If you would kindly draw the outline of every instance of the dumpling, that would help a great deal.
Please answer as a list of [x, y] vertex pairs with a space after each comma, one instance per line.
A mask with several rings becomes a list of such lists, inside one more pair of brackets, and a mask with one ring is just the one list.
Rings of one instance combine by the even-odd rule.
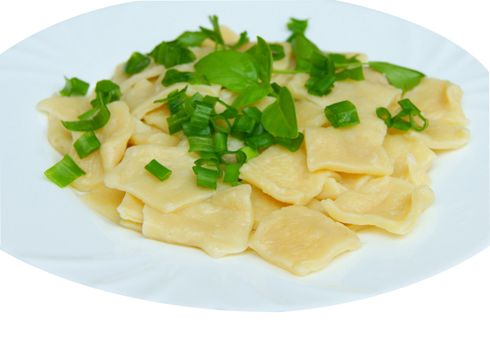
[[142, 79], [135, 84], [123, 95], [122, 99], [127, 103], [130, 110], [134, 110], [138, 106], [149, 98], [155, 93], [155, 89], [154, 84], [145, 79]]
[[371, 225], [379, 227], [393, 233], [402, 235], [408, 233], [414, 226], [418, 217], [433, 201], [433, 192], [426, 186], [417, 187], [406, 181], [397, 178], [389, 177], [383, 177], [370, 180], [358, 190], [350, 190], [343, 193], [334, 200], [329, 199], [322, 201], [325, 210], [331, 217], [340, 222], [358, 225]]
[[167, 119], [170, 115], [170, 111], [168, 109], [166, 105], [164, 105], [144, 115], [142, 119], [143, 122], [149, 125], [159, 129], [165, 133], [169, 134]]
[[272, 146], [261, 154], [244, 164], [241, 168], [240, 172], [241, 178], [257, 187], [267, 194], [282, 202], [294, 204], [306, 204], [322, 190], [324, 179], [324, 175], [322, 172], [310, 173], [306, 167], [306, 157], [303, 149], [293, 152], [279, 146]]
[[[124, 73], [122, 75], [114, 74], [117, 78], [115, 82], [119, 85], [122, 93], [126, 94], [129, 89], [136, 84], [142, 80], [150, 80], [155, 78], [161, 75], [165, 71], [165, 67], [161, 65], [152, 62], [149, 66], [139, 73], [129, 76]], [[124, 81], [121, 77], [127, 77]]]
[[332, 172], [327, 172], [325, 178], [324, 184], [323, 185], [322, 190], [316, 197], [316, 199], [325, 199], [329, 198], [334, 199], [339, 195], [348, 189], [340, 183], [341, 176], [339, 174]]
[[387, 135], [384, 142], [384, 147], [392, 161], [394, 166], [394, 170], [392, 176], [401, 178], [411, 182], [416, 185], [430, 184], [430, 180], [427, 173], [430, 168], [435, 157], [435, 154], [421, 141], [417, 139], [407, 137], [403, 135]]
[[83, 192], [88, 192], [93, 190], [103, 185], [104, 181], [104, 169], [102, 159], [99, 151], [95, 152], [82, 159], [78, 155], [73, 146], [68, 153], [75, 162], [80, 168], [84, 170], [85, 174], [77, 179], [70, 185], [77, 190]]
[[135, 126], [134, 131], [131, 136], [129, 142], [131, 145], [135, 145], [152, 144], [164, 146], [173, 146], [177, 145], [180, 141], [179, 137], [173, 135], [169, 135], [153, 127], [148, 125], [137, 119], [133, 119], [134, 124]]
[[363, 120], [360, 124], [350, 127], [338, 129], [332, 127], [324, 128], [307, 128], [305, 131], [305, 140], [308, 169], [313, 172], [320, 169], [352, 173], [378, 175], [388, 175], [392, 173], [393, 169], [392, 163], [382, 145], [386, 130], [385, 126], [373, 120]]
[[328, 121], [324, 114], [323, 108], [322, 108], [316, 104], [306, 100], [296, 100], [295, 103], [297, 119], [298, 126], [298, 130], [302, 132], [308, 127], [319, 127], [323, 126], [328, 123]]
[[447, 81], [430, 78], [424, 78], [420, 84], [413, 89], [407, 92], [405, 97], [410, 99], [421, 111], [424, 116], [429, 120], [429, 125], [427, 129], [421, 132], [410, 131], [409, 135], [422, 141], [430, 148], [439, 150], [460, 148], [465, 145], [469, 139], [469, 132], [466, 126], [468, 122], [464, 114], [461, 103], [463, 92], [459, 87]]
[[250, 241], [250, 247], [260, 256], [271, 263], [298, 275], [303, 276], [320, 270], [326, 267], [332, 259], [343, 253], [360, 247], [360, 241], [354, 233], [343, 225], [334, 221], [317, 211], [301, 206], [290, 206], [275, 211], [266, 217], [258, 226]]
[[89, 192], [85, 193], [80, 196], [83, 202], [98, 213], [113, 222], [118, 223], [119, 221], [119, 215], [117, 209], [121, 202], [124, 196], [124, 192], [108, 188], [102, 185]]
[[160, 240], [165, 242], [181, 244], [200, 248], [212, 257], [219, 257], [242, 252], [247, 248], [249, 236], [253, 223], [252, 205], [250, 200], [251, 190], [250, 185], [241, 185], [219, 191], [211, 197], [205, 200], [188, 206], [175, 212], [165, 214], [147, 205], [143, 209], [144, 220], [143, 225], [143, 235], [148, 238]]
[[[122, 161], [115, 168], [108, 172], [105, 178], [106, 186], [130, 193], [150, 206], [163, 212], [168, 213], [193, 203], [207, 199], [214, 194], [215, 190], [205, 188], [197, 186], [195, 177], [192, 168], [196, 159], [183, 147], [167, 147], [156, 145], [139, 145], [128, 148]], [[172, 175], [165, 181], [160, 181], [148, 172], [144, 167], [154, 158], [172, 171]]]
[[48, 140], [52, 147], [58, 152], [63, 155], [69, 153], [72, 147], [73, 140], [71, 132], [66, 129], [62, 124], [59, 119], [53, 116], [48, 115], [48, 127], [47, 134]]
[[97, 136], [101, 142], [100, 153], [104, 169], [107, 170], [111, 169], [119, 163], [123, 156], [127, 146], [127, 144], [133, 132], [134, 126], [133, 120], [129, 112], [127, 104], [121, 101], [109, 103], [108, 108], [111, 114], [109, 121], [106, 126], [105, 126], [96, 132]]
[[77, 120], [80, 115], [86, 112], [92, 108], [92, 107], [88, 98], [79, 96], [72, 97], [60, 96], [56, 95], [39, 102], [36, 108], [40, 111], [56, 118], [63, 121], [68, 121]]
[[144, 203], [137, 198], [128, 193], [125, 193], [124, 197], [117, 208], [117, 211], [120, 217], [119, 223], [123, 226], [129, 228], [138, 232], [142, 232], [143, 215], [143, 211]]
[[286, 205], [286, 204], [280, 202], [269, 196], [260, 190], [252, 186], [251, 199], [254, 216], [254, 228], [268, 215], [272, 212]]

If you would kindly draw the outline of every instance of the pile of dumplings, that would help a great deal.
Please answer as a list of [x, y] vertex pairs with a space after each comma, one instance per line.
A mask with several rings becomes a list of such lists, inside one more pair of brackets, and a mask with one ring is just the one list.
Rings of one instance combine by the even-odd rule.
[[[404, 235], [413, 230], [418, 218], [434, 201], [428, 173], [437, 151], [456, 149], [468, 143], [467, 121], [461, 106], [462, 90], [448, 81], [426, 78], [417, 86], [403, 95], [418, 107], [429, 121], [429, 127], [424, 132], [388, 130], [384, 122], [375, 116], [376, 107], [386, 107], [394, 113], [403, 92], [388, 83], [384, 75], [368, 68], [364, 69], [365, 81], [346, 80], [337, 82], [331, 93], [322, 97], [310, 95], [305, 88], [306, 74], [273, 75], [273, 81], [288, 88], [294, 97], [299, 131], [305, 134], [304, 145], [295, 153], [276, 144], [242, 166], [240, 173], [241, 185], [231, 186], [221, 183], [216, 190], [197, 186], [192, 167], [198, 155], [188, 152], [188, 145], [183, 133], [169, 134], [166, 119], [171, 114], [166, 106], [154, 102], [187, 85], [181, 82], [166, 88], [161, 84], [166, 68], [153, 63], [140, 73], [127, 77], [121, 64], [111, 79], [120, 86], [123, 98], [108, 105], [111, 117], [107, 125], [96, 132], [102, 148], [81, 160], [73, 148], [73, 143], [81, 134], [66, 130], [59, 121], [72, 121], [91, 108], [90, 101], [92, 97], [65, 97], [56, 95], [40, 102], [37, 109], [47, 114], [49, 143], [62, 155], [69, 154], [86, 173], [71, 185], [92, 208], [114, 222], [138, 232], [147, 238], [199, 248], [213, 257], [221, 257], [251, 250], [263, 259], [294, 274], [303, 276], [323, 269], [336, 256], [359, 248], [361, 244], [358, 235], [373, 226], [395, 235]], [[357, 109], [361, 123], [353, 127], [338, 129], [331, 127], [324, 113], [325, 106], [344, 100], [352, 101]], [[219, 97], [230, 104], [235, 96], [218, 85], [189, 85], [187, 92]], [[162, 183], [143, 168], [152, 158], [172, 169], [172, 176]], [[285, 58], [274, 62], [274, 69], [281, 70], [294, 68], [289, 43], [284, 42]], [[192, 48], [198, 59], [212, 51], [212, 46]], [[223, 27], [222, 32], [226, 42], [235, 42], [238, 36]], [[257, 104], [261, 110], [274, 100], [267, 97]], [[194, 70], [191, 63], [173, 68], [183, 71]], [[229, 139], [230, 147], [240, 148], [240, 140]]]

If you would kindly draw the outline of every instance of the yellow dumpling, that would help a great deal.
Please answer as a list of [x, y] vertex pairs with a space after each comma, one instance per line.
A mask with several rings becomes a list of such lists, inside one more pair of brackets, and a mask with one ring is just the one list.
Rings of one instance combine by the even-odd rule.
[[117, 212], [118, 212], [121, 219], [131, 221], [137, 223], [143, 223], [143, 211], [144, 203], [140, 200], [129, 193], [125, 193], [124, 197], [117, 208]]
[[247, 248], [249, 235], [253, 224], [253, 216], [251, 200], [251, 185], [242, 185], [219, 191], [210, 198], [200, 202], [192, 204], [175, 212], [165, 214], [147, 205], [143, 209], [144, 220], [143, 225], [143, 236], [171, 243], [176, 243], [200, 248], [213, 257], [219, 257], [242, 252]]
[[122, 99], [127, 103], [130, 110], [134, 110], [136, 108], [142, 103], [155, 94], [155, 89], [154, 84], [150, 82], [146, 79], [142, 79], [135, 84], [123, 95]]
[[48, 115], [48, 124], [47, 137], [49, 142], [54, 149], [63, 155], [69, 153], [72, 147], [73, 140], [71, 132], [66, 129], [58, 118]]
[[435, 157], [435, 154], [421, 141], [417, 139], [407, 137], [403, 135], [387, 135], [384, 142], [384, 147], [392, 161], [394, 166], [394, 170], [392, 176], [401, 178], [411, 182], [416, 185], [430, 184], [430, 180], [427, 173], [430, 168]]
[[414, 226], [418, 217], [433, 201], [433, 192], [426, 186], [417, 187], [406, 181], [397, 178], [389, 177], [383, 177], [370, 180], [358, 190], [350, 190], [343, 193], [334, 200], [329, 199], [322, 201], [325, 211], [333, 218], [338, 221], [345, 223], [359, 225], [370, 225], [379, 227], [393, 233], [402, 235], [408, 233]]
[[280, 146], [272, 146], [255, 158], [254, 158], [243, 165], [240, 170], [241, 178], [257, 187], [267, 194], [282, 202], [294, 204], [306, 204], [322, 190], [325, 175], [321, 172], [314, 173], [307, 171], [305, 155], [303, 148], [293, 153]]
[[127, 146], [127, 144], [133, 132], [134, 126], [133, 120], [130, 114], [127, 104], [121, 101], [109, 103], [108, 108], [111, 114], [109, 121], [106, 126], [96, 131], [97, 136], [101, 142], [100, 153], [104, 169], [107, 170], [111, 169], [119, 163], [123, 156]]
[[124, 192], [108, 188], [102, 185], [89, 192], [85, 193], [80, 196], [83, 202], [98, 213], [113, 222], [118, 223], [119, 221], [119, 215], [117, 209], [124, 197]]
[[75, 162], [80, 168], [84, 170], [85, 174], [77, 179], [71, 183], [71, 186], [79, 191], [86, 192], [92, 191], [100, 186], [104, 184], [104, 169], [102, 159], [99, 151], [95, 152], [82, 159], [80, 158], [74, 148], [72, 147], [68, 153]]
[[80, 115], [86, 112], [92, 108], [91, 104], [89, 99], [85, 97], [68, 97], [55, 95], [49, 98], [43, 100], [38, 103], [37, 108], [40, 111], [56, 118], [63, 121], [68, 121], [77, 120]]
[[[156, 145], [140, 145], [131, 147], [127, 150], [123, 159], [115, 168], [108, 172], [105, 178], [106, 186], [130, 193], [150, 206], [165, 213], [170, 212], [191, 204], [211, 197], [216, 191], [198, 186], [192, 168], [196, 159], [183, 147], [167, 147]], [[154, 158], [163, 165], [169, 168], [172, 172], [171, 176], [165, 181], [160, 181], [146, 170], [145, 166]]]
[[135, 126], [134, 130], [130, 138], [129, 143], [132, 145], [136, 145], [151, 144], [165, 146], [174, 146], [178, 144], [180, 140], [177, 136], [169, 135], [165, 133], [158, 129], [148, 125], [137, 119], [133, 120]]
[[254, 228], [268, 215], [272, 212], [286, 205], [286, 204], [280, 202], [269, 196], [260, 190], [255, 187], [252, 187], [251, 198], [254, 216]]
[[296, 115], [297, 116], [298, 130], [302, 132], [309, 127], [320, 127], [328, 123], [328, 121], [324, 114], [324, 112], [322, 108], [316, 104], [306, 100], [299, 100], [295, 101]]
[[[126, 94], [129, 89], [136, 84], [142, 80], [151, 80], [159, 76], [164, 73], [165, 67], [159, 64], [152, 62], [149, 66], [139, 73], [129, 76], [124, 73], [116, 70], [116, 74], [114, 76], [115, 82], [119, 85], [121, 90], [123, 94]], [[122, 67], [119, 69], [123, 69], [123, 65]]]
[[393, 170], [392, 163], [382, 145], [386, 130], [385, 126], [373, 120], [364, 120], [359, 124], [351, 127], [343, 128], [307, 128], [305, 131], [305, 143], [306, 147], [308, 170], [313, 171], [322, 169], [350, 173], [378, 175], [389, 175]]
[[447, 81], [430, 78], [424, 78], [421, 83], [412, 90], [408, 91], [405, 97], [410, 99], [421, 111], [425, 117], [429, 120], [429, 125], [427, 129], [422, 132], [409, 131], [409, 135], [422, 141], [430, 148], [439, 150], [448, 149], [453, 149], [461, 147], [467, 143], [469, 139], [469, 132], [466, 128], [467, 120], [464, 114], [461, 103], [463, 92], [459, 87]]
[[275, 211], [266, 217], [258, 226], [250, 241], [250, 247], [260, 256], [271, 263], [298, 275], [303, 276], [320, 270], [326, 267], [332, 259], [343, 253], [360, 247], [360, 241], [354, 233], [343, 225], [334, 221], [315, 210], [300, 206], [290, 206]]
[[167, 106], [163, 106], [156, 109], [144, 115], [142, 119], [143, 122], [149, 125], [159, 129], [165, 133], [169, 134], [167, 119], [170, 115], [170, 111], [168, 110]]

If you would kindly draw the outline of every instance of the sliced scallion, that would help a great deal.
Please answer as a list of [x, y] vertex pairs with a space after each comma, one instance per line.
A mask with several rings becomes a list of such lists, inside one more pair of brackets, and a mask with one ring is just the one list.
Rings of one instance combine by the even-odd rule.
[[62, 159], [50, 168], [44, 172], [45, 176], [52, 182], [61, 188], [65, 187], [70, 184], [85, 173], [75, 162], [69, 155], [65, 155]]
[[160, 163], [155, 159], [152, 159], [145, 167], [145, 169], [155, 177], [161, 181], [163, 181], [167, 179], [171, 176], [172, 172], [172, 171]]
[[355, 106], [351, 101], [345, 100], [330, 105], [325, 108], [324, 112], [326, 117], [334, 128], [340, 128], [352, 126], [360, 123], [359, 117]]
[[93, 131], [91, 131], [83, 134], [77, 139], [73, 145], [79, 157], [82, 159], [86, 157], [100, 148], [101, 144]]

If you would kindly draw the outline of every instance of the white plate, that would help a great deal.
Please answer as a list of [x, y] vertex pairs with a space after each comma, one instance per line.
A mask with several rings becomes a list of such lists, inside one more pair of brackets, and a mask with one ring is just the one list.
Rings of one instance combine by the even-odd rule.
[[[190, 3], [138, 2], [112, 7], [77, 17], [47, 29], [18, 44], [0, 56], [1, 166], [2, 249], [35, 266], [86, 285], [130, 296], [167, 303], [222, 309], [257, 310], [285, 310], [323, 306], [366, 297], [404, 286], [444, 270], [474, 254], [488, 245], [488, 73], [482, 65], [465, 51], [438, 35], [400, 19], [362, 8], [336, 2], [292, 3], [264, 2], [256, 3]], [[285, 24], [289, 17], [311, 18], [309, 36], [323, 49], [335, 51], [358, 51], [367, 53], [372, 60], [384, 60], [415, 68], [429, 75], [452, 80], [465, 90], [464, 107], [471, 122], [471, 143], [463, 149], [441, 155], [436, 161], [431, 174], [437, 201], [422, 217], [414, 232], [403, 239], [374, 234], [362, 234], [362, 249], [338, 259], [322, 272], [303, 278], [297, 278], [249, 254], [214, 260], [198, 250], [150, 241], [106, 221], [84, 206], [70, 189], [60, 190], [44, 179], [43, 172], [59, 158], [46, 141], [46, 119], [35, 110], [36, 102], [61, 88], [64, 75], [75, 76], [94, 82], [110, 75], [116, 64], [126, 59], [133, 50], [149, 50], [162, 40], [174, 38], [183, 31], [207, 24], [207, 14], [218, 14], [222, 23], [241, 31], [247, 28], [252, 36], [259, 34], [270, 40], [283, 40], [287, 35]]]

